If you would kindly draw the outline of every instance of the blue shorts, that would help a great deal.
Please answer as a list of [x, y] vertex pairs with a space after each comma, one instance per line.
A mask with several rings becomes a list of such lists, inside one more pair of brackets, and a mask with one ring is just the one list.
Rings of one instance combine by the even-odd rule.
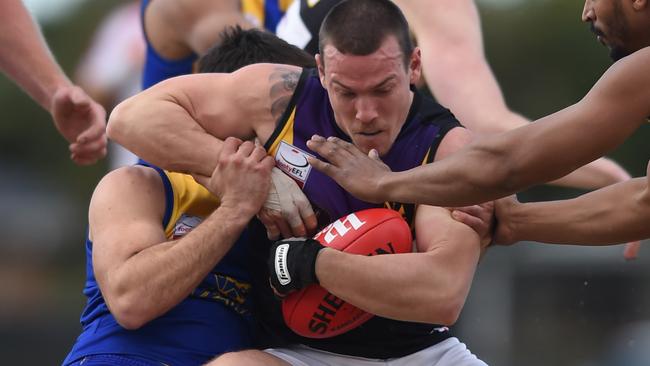
[[121, 366], [164, 366], [164, 363], [157, 361], [153, 361], [139, 356], [118, 354], [100, 354], [96, 355], [92, 355], [84, 357], [69, 364], [68, 366], [112, 366], [116, 365]]

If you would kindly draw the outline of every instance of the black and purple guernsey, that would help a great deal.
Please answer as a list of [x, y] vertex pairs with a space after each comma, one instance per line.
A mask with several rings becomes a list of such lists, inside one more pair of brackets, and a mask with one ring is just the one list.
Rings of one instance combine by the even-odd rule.
[[[412, 226], [415, 209], [415, 205], [387, 202], [382, 205], [365, 202], [354, 198], [329, 177], [313, 169], [307, 164], [306, 155], [318, 156], [305, 145], [314, 133], [326, 137], [335, 136], [350, 142], [349, 137], [337, 126], [326, 90], [322, 87], [315, 70], [304, 70], [290, 103], [264, 148], [276, 159], [276, 166], [297, 181], [311, 202], [319, 218], [319, 225], [323, 225], [350, 213], [364, 209], [381, 206], [398, 210]], [[301, 338], [286, 327], [282, 317], [280, 302], [275, 299], [268, 283], [268, 272], [265, 265], [269, 247], [262, 244], [266, 240], [266, 231], [259, 222], [253, 222], [251, 248], [261, 248], [254, 253], [253, 275], [256, 300], [257, 316], [263, 328], [270, 338], [262, 342], [262, 346], [278, 347], [298, 343], [326, 351], [360, 357], [384, 359], [405, 356], [440, 342], [450, 336], [447, 328], [436, 325], [392, 320], [376, 316], [368, 322], [349, 332], [338, 336], [324, 339]], [[460, 125], [451, 112], [435, 102], [414, 91], [414, 97], [407, 119], [393, 145], [381, 159], [394, 171], [407, 170], [433, 161], [438, 146], [448, 131]]]

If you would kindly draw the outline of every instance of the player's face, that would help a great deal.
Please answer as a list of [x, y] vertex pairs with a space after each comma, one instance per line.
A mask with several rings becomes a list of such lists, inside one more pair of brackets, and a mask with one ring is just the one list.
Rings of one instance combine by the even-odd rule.
[[[648, 24], [647, 14], [640, 13], [638, 8], [635, 8], [631, 1], [619, 0], [585, 0], [582, 16], [582, 21], [590, 23], [590, 27], [593, 33], [597, 35], [597, 40], [610, 49], [610, 57], [615, 60], [622, 58], [639, 49], [648, 45], [650, 38]], [[641, 25], [645, 22], [645, 26]]]
[[351, 139], [354, 145], [366, 153], [374, 148], [382, 155], [389, 151], [407, 117], [413, 96], [409, 86], [420, 78], [420, 52], [416, 49], [413, 54], [408, 68], [404, 66], [403, 54], [395, 37], [390, 36], [386, 38], [379, 49], [372, 54], [363, 56], [341, 54], [334, 46], [328, 45], [324, 46], [324, 54], [317, 57], [318, 66], [321, 82], [327, 90], [337, 124]]

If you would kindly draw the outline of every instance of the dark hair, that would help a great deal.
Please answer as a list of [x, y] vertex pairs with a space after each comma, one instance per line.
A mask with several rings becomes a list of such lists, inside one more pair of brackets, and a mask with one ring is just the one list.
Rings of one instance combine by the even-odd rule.
[[391, 0], [345, 0], [334, 6], [325, 17], [319, 31], [319, 51], [322, 55], [326, 45], [332, 45], [341, 53], [361, 56], [370, 54], [378, 50], [386, 37], [391, 35], [395, 36], [403, 53], [405, 67], [408, 67], [413, 49], [407, 21], [399, 8]]
[[240, 26], [226, 28], [221, 34], [220, 41], [208, 51], [205, 55], [200, 58], [198, 68], [200, 73], [221, 72], [227, 73], [235, 71], [245, 66], [256, 63], [273, 63], [293, 65], [305, 68], [315, 68], [315, 61], [313, 57], [299, 48], [289, 44], [275, 35], [267, 32], [255, 29], [243, 30]]

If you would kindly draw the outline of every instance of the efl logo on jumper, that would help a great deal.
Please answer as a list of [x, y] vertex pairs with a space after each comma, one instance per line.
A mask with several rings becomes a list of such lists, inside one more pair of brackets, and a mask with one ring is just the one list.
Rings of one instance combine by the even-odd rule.
[[277, 167], [298, 182], [298, 184], [302, 187], [306, 181], [311, 170], [311, 165], [308, 164], [307, 157], [312, 155], [298, 148], [283, 141], [282, 140], [275, 155], [275, 159]]
[[201, 217], [194, 216], [190, 216], [183, 213], [180, 218], [177, 220], [173, 230], [172, 239], [176, 239], [185, 235], [201, 223], [202, 219]]

